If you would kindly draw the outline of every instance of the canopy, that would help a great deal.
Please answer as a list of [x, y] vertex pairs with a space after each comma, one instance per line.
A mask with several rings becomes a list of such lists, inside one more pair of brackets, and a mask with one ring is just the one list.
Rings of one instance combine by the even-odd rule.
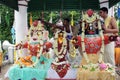
[[[56, 10], [83, 10], [90, 9], [90, 8], [95, 10], [99, 10], [100, 8], [100, 4], [102, 4], [98, 1], [100, 0], [30, 0], [28, 6], [28, 12], [33, 11], [40, 10], [38, 11], [43, 10], [43, 11], [50, 10], [50, 11], [53, 10], [51, 11]], [[120, 1], [120, 0], [110, 0], [106, 1], [108, 0], [103, 0], [103, 3], [108, 2], [109, 3], [109, 7], [111, 7]]]
[[43, 10], [43, 11], [46, 10], [78, 10], [91, 8], [94, 9], [92, 8], [96, 9], [99, 9], [100, 6], [98, 5], [99, 1], [97, 0], [35, 0], [37, 1], [31, 0], [28, 5], [29, 9], [28, 7], [28, 11]]
[[[35, 0], [30, 0], [28, 4], [28, 12], [35, 11], [42, 11], [51, 10], [49, 11], [53, 10], [51, 11], [56, 10], [82, 10], [86, 9], [85, 10], [90, 8], [95, 10], [99, 10], [100, 6], [101, 3], [99, 1], [99, 0]], [[5, 0], [0, 0], [0, 3], [4, 4], [16, 10], [18, 10], [18, 0]], [[120, 1], [120, 0], [101, 0], [100, 1], [103, 1], [103, 3], [108, 2], [109, 2], [109, 7], [111, 7]], [[25, 1], [23, 0], [19, 0], [20, 1]]]

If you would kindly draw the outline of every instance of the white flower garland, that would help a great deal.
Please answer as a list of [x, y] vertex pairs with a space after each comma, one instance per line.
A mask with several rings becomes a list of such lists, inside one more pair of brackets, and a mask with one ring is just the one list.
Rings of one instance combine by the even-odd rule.
[[57, 56], [55, 60], [55, 62], [58, 62], [59, 59], [57, 58], [63, 58], [67, 51], [67, 46], [66, 33], [65, 31], [61, 31], [63, 32], [63, 41], [62, 46], [59, 52], [58, 51], [58, 35], [60, 31], [57, 31], [55, 34], [55, 39], [54, 37], [55, 41], [53, 45], [53, 48], [55, 53]]
[[[43, 51], [43, 43], [44, 45], [43, 38], [43, 34], [42, 33], [44, 29], [42, 28], [42, 24], [38, 23], [37, 28], [37, 30], [41, 30], [38, 35], [39, 44], [41, 45], [40, 48], [39, 52], [39, 56], [38, 55], [35, 62], [33, 62], [35, 63], [30, 66], [31, 67], [37, 66], [35, 65], [38, 63], [39, 59], [39, 57], [42, 53]], [[33, 25], [32, 27], [34, 27]]]
[[102, 39], [102, 43], [99, 55], [99, 59], [98, 60], [100, 64], [103, 60], [104, 48], [104, 37], [103, 32], [101, 26], [100, 19], [98, 22], [98, 26], [99, 34]]
[[88, 64], [90, 62], [86, 53], [85, 49], [85, 45], [84, 41], [85, 33], [84, 34], [85, 30], [85, 25], [84, 27], [85, 23], [86, 22], [82, 22], [82, 35], [81, 40], [82, 52], [84, 57]]
[[69, 47], [70, 45], [69, 53], [70, 51], [69, 55], [70, 53], [70, 57], [75, 58], [76, 56], [76, 49], [72, 42], [74, 40], [70, 40], [69, 44], [70, 42]]
[[96, 18], [96, 13], [95, 13], [89, 18], [88, 14], [83, 15], [83, 22], [85, 19], [88, 23], [92, 23]]

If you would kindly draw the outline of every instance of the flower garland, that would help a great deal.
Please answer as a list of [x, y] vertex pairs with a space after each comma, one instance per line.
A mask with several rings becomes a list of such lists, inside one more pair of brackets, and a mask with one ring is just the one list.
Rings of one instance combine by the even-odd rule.
[[[96, 19], [100, 19], [99, 18], [99, 16], [97, 16], [94, 12], [94, 15], [91, 15], [94, 17], [88, 17], [87, 14], [83, 15], [82, 29], [82, 34], [81, 35], [82, 37], [81, 38], [82, 52], [85, 59], [87, 63], [90, 63], [90, 60], [89, 60], [85, 50], [85, 45], [84, 41], [85, 35], [85, 21], [89, 23], [91, 23], [95, 21]], [[103, 32], [101, 28], [101, 25], [100, 20], [98, 20], [98, 24], [99, 34], [102, 39], [102, 45], [100, 50], [99, 59], [99, 60], [97, 61], [102, 62], [102, 56], [104, 55], [102, 55], [104, 52], [104, 39]], [[83, 14], [83, 13], [82, 12], [82, 14]]]
[[[98, 22], [98, 26], [99, 34], [102, 39], [102, 43], [99, 55], [99, 59], [98, 60], [100, 64], [103, 60], [104, 48], [104, 38], [103, 31], [101, 27], [101, 23], [99, 19]], [[98, 16], [97, 18], [99, 18]]]
[[[96, 18], [96, 13], [95, 13], [90, 17], [89, 18], [88, 14], [83, 15], [83, 22], [84, 20], [89, 23], [95, 22], [94, 21]], [[82, 12], [82, 14], [83, 14], [83, 13]]]
[[62, 52], [66, 52], [67, 45], [67, 41], [65, 37], [66, 37], [66, 34], [64, 30], [63, 33], [63, 41], [62, 39], [63, 42], [61, 50], [58, 52], [58, 35], [60, 31], [57, 31], [55, 34], [55, 42], [53, 46], [55, 54], [59, 57], [61, 56], [59, 56]]
[[63, 40], [62, 46], [59, 52], [58, 49], [58, 34], [61, 32], [59, 31], [58, 30], [55, 34], [55, 38], [54, 36], [55, 41], [53, 45], [53, 47], [54, 51], [57, 56], [55, 60], [55, 62], [58, 62], [59, 60], [59, 58], [63, 58], [67, 51], [67, 46], [66, 33], [65, 31], [62, 31], [63, 33], [63, 38], [62, 42]]
[[76, 49], [74, 45], [73, 44], [73, 40], [70, 40], [70, 45], [69, 43], [70, 47], [70, 51], [69, 49], [70, 55], [70, 57], [75, 58], [76, 56]]
[[39, 58], [43, 51], [43, 46], [44, 48], [43, 43], [44, 45], [43, 36], [43, 32], [44, 28], [43, 28], [41, 23], [39, 22], [37, 26], [38, 27], [31, 26], [33, 27], [33, 31], [35, 27], [37, 31], [38, 29], [38, 36], [39, 44], [41, 45], [39, 50], [38, 53], [36, 60], [30, 67], [32, 67], [36, 66], [39, 60]]
[[84, 34], [85, 30], [85, 26], [84, 28], [85, 22], [82, 22], [82, 33], [81, 37], [82, 35], [81, 40], [82, 52], [84, 57], [88, 64], [90, 62], [86, 53], [85, 49], [85, 45], [84, 41], [85, 33]]

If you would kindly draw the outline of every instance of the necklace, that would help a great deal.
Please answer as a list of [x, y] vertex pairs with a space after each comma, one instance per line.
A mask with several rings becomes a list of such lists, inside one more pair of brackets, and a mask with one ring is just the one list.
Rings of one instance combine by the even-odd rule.
[[58, 40], [58, 35], [60, 31], [57, 31], [55, 34], [55, 39], [54, 37], [55, 41], [55, 42], [53, 46], [54, 51], [57, 56], [57, 57], [61, 58], [64, 57], [65, 54], [67, 49], [66, 50], [67, 46], [67, 41], [65, 37], [66, 37], [66, 33], [67, 32], [63, 31], [63, 39], [61, 39], [62, 41], [62, 46], [59, 52], [58, 49], [58, 44], [59, 38]]

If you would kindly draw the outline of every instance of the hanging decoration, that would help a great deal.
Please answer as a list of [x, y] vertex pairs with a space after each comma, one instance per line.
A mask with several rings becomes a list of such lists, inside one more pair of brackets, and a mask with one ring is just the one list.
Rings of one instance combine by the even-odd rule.
[[72, 11], [71, 14], [72, 15], [71, 18], [71, 26], [74, 26], [74, 22], [73, 18], [74, 14], [74, 11]]
[[52, 23], [53, 19], [53, 12], [50, 13], [50, 18], [49, 23]]
[[10, 26], [10, 19], [9, 12], [7, 10], [5, 18], [7, 25], [8, 26]]
[[32, 17], [32, 13], [30, 13], [30, 25], [31, 27], [33, 22]]
[[61, 10], [59, 15], [60, 17], [56, 24], [56, 25], [61, 26], [63, 26], [62, 17], [62, 12]]
[[42, 11], [41, 15], [41, 19], [44, 20], [44, 12]]

